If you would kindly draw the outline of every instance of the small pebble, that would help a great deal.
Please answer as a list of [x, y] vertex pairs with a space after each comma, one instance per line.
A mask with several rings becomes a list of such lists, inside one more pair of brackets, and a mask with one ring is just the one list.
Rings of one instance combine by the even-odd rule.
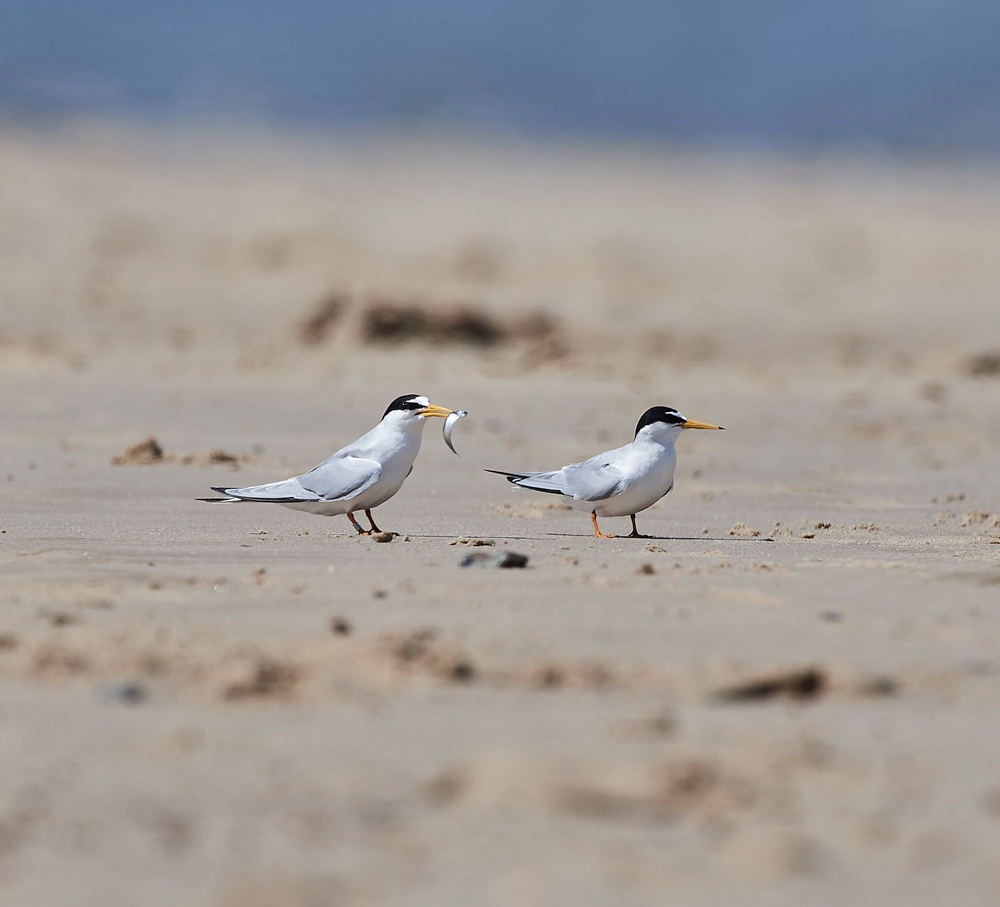
[[453, 666], [449, 672], [450, 678], [457, 682], [468, 682], [475, 678], [475, 669], [473, 665], [466, 661], [459, 661]]
[[890, 677], [877, 677], [866, 681], [861, 686], [861, 692], [865, 695], [878, 697], [895, 695], [898, 691], [898, 685], [894, 679]]
[[352, 631], [352, 625], [346, 618], [339, 616], [335, 616], [330, 619], [330, 629], [333, 634], [338, 635], [349, 635]]
[[104, 696], [109, 699], [132, 705], [138, 704], [145, 700], [147, 696], [147, 690], [143, 685], [137, 682], [122, 682], [124, 683], [114, 684], [104, 687], [103, 692]]

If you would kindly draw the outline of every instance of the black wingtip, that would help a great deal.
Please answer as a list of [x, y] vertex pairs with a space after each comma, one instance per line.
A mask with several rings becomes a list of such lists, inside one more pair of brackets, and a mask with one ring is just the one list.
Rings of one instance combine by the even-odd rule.
[[230, 501], [235, 499], [227, 497], [218, 497], [216, 498], [205, 498], [195, 499], [196, 501], [203, 502], [223, 502]]

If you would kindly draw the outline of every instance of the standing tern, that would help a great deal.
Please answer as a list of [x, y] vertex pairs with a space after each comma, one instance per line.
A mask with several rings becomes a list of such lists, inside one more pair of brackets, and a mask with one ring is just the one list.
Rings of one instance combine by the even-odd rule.
[[672, 407], [656, 406], [647, 410], [637, 423], [634, 441], [621, 447], [598, 455], [580, 463], [570, 464], [557, 471], [520, 473], [491, 470], [486, 471], [506, 476], [511, 483], [524, 488], [568, 497], [573, 508], [590, 512], [595, 538], [614, 538], [599, 531], [597, 517], [631, 516], [632, 537], [641, 537], [636, 526], [635, 515], [658, 501], [673, 489], [676, 460], [675, 441], [684, 429], [722, 430], [721, 426], [689, 420]]
[[[238, 488], [212, 487], [226, 497], [199, 500], [230, 503], [249, 502], [271, 502], [293, 509], [326, 516], [346, 515], [359, 534], [364, 535], [380, 532], [371, 515], [371, 510], [389, 500], [400, 488], [411, 471], [421, 443], [423, 425], [427, 418], [439, 417], [447, 419], [453, 410], [431, 404], [426, 396], [404, 394], [390, 404], [378, 425], [355, 442], [341, 449], [307, 473], [274, 483]], [[372, 528], [366, 530], [354, 519], [354, 512], [363, 509]]]

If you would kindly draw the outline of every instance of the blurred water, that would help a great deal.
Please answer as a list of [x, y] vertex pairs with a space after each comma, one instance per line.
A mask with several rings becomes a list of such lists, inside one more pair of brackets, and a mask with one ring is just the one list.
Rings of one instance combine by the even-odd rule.
[[815, 2], [706, 0], [597, 2], [593, 0], [301, 0], [175, 0], [157, 4], [120, 0], [3, 0], [0, 4], [0, 106], [8, 115], [95, 113], [184, 121], [216, 118], [337, 127], [418, 125], [474, 127], [539, 135], [654, 138], [683, 143], [769, 148], [857, 147], [905, 152], [998, 151], [1000, 141], [1000, 4], [986, 0], [944, 0]]

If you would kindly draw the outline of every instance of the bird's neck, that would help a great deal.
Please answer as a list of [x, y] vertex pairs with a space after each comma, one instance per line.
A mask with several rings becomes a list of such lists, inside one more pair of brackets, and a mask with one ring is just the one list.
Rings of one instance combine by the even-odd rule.
[[645, 435], [640, 433], [633, 443], [640, 446], [646, 446], [659, 448], [666, 451], [670, 451], [674, 449], [675, 438], [671, 437], [658, 437], [654, 435]]
[[383, 421], [354, 444], [351, 449], [352, 453], [363, 456], [394, 456], [405, 451], [415, 457], [419, 449], [422, 436], [422, 422], [400, 423], [391, 424]]

